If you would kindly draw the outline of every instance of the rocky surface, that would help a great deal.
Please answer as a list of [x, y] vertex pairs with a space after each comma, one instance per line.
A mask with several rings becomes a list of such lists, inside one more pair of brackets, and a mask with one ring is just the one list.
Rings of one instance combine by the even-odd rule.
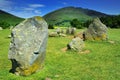
[[73, 38], [71, 42], [67, 45], [67, 49], [70, 50], [68, 49], [72, 50], [77, 51], [79, 52], [83, 50], [82, 49], [84, 48], [84, 42], [81, 38], [77, 37], [75, 38]]
[[18, 75], [25, 75], [23, 76], [29, 75], [41, 69], [42, 67], [45, 56], [46, 51], [46, 47], [48, 35], [48, 26], [46, 22], [41, 17], [37, 16], [35, 17], [29, 18], [22, 22], [14, 28], [13, 29], [11, 35], [11, 40], [10, 47], [8, 55], [8, 57], [12, 62], [12, 69], [9, 71]]
[[58, 37], [60, 35], [56, 32], [49, 32], [49, 37]]
[[1, 28], [0, 26], [0, 30], [3, 30], [2, 26]]
[[75, 34], [76, 30], [76, 28], [70, 27], [66, 29], [66, 34], [73, 35]]
[[103, 24], [99, 19], [100, 18], [95, 18], [91, 24], [90, 24], [88, 29], [84, 32], [84, 36], [85, 40], [107, 40], [108, 38], [107, 33], [107, 29], [106, 25]]

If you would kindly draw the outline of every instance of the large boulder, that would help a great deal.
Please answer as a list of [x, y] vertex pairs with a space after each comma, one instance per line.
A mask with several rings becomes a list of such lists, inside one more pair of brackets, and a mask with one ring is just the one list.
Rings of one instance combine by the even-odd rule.
[[48, 35], [48, 26], [45, 20], [38, 16], [34, 17], [33, 17], [25, 20], [14, 28], [12, 29], [11, 36], [11, 41], [9, 50], [8, 57], [12, 62], [12, 69], [9, 71], [18, 75], [29, 75], [41, 69], [42, 67], [45, 56], [46, 51], [46, 47]]
[[84, 46], [84, 42], [81, 38], [77, 37], [75, 38], [73, 38], [71, 42], [67, 45], [67, 49], [70, 50], [68, 49], [72, 50], [77, 51], [79, 52], [83, 50]]
[[95, 18], [91, 24], [89, 25], [88, 29], [84, 32], [83, 36], [85, 39], [86, 40], [107, 40], [108, 36], [107, 35], [107, 29], [106, 25], [103, 24], [99, 19], [100, 18]]

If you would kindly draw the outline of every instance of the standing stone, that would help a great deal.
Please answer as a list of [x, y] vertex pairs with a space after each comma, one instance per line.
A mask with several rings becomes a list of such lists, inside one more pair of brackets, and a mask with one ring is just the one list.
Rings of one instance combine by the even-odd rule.
[[64, 34], [64, 29], [61, 29], [61, 33]]
[[91, 24], [90, 23], [89, 27], [84, 33], [85, 40], [107, 40], [108, 36], [107, 35], [107, 29], [106, 25], [103, 24], [99, 19], [100, 18], [95, 18]]
[[83, 50], [84, 46], [84, 42], [81, 38], [77, 37], [75, 38], [73, 38], [71, 42], [67, 45], [67, 46], [68, 51], [69, 49], [80, 52], [81, 51]]
[[2, 26], [1, 28], [0, 26], [0, 30], [3, 30]]
[[66, 34], [70, 34], [70, 28], [67, 28], [66, 30]]
[[75, 34], [76, 28], [71, 27], [73, 28], [70, 27], [66, 29], [66, 34], [73, 35]]
[[61, 33], [61, 29], [59, 28], [56, 29], [57, 34], [60, 34]]
[[47, 24], [41, 17], [38, 16], [34, 17], [33, 17], [25, 20], [14, 28], [13, 29], [11, 35], [11, 40], [9, 52], [8, 57], [12, 62], [12, 69], [9, 71], [18, 75], [25, 75], [23, 76], [29, 75], [41, 69], [42, 68], [42, 64], [44, 60], [46, 51], [46, 47], [48, 35], [48, 28]]

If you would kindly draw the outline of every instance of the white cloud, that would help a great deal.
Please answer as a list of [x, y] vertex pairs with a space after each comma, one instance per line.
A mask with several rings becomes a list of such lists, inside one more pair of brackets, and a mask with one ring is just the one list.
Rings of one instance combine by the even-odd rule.
[[40, 11], [40, 8], [46, 6], [42, 4], [30, 4], [22, 6], [17, 6], [15, 2], [12, 2], [12, 0], [0, 0], [0, 9], [8, 12], [14, 15], [21, 17], [27, 18], [40, 15], [43, 13]]
[[40, 16], [41, 15], [41, 11], [37, 10], [32, 10], [34, 11], [11, 11], [12, 14], [14, 14], [19, 17], [28, 18], [35, 16]]
[[10, 11], [12, 9], [12, 5], [15, 4], [11, 1], [5, 0], [0, 0], [0, 9], [3, 10]]
[[46, 6], [42, 4], [30, 4], [29, 7], [35, 8], [44, 7]]
[[39, 14], [41, 14], [41, 11], [39, 10], [34, 10], [34, 13]]
[[34, 8], [25, 7], [27, 8], [23, 8], [23, 10], [30, 11], [34, 10]]

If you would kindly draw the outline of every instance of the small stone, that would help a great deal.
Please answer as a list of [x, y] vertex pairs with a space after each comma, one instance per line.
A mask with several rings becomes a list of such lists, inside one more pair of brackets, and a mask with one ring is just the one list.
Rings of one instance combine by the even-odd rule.
[[68, 35], [61, 33], [58, 35], [61, 37], [66, 37]]
[[114, 44], [116, 42], [114, 41], [108, 41], [109, 43]]
[[58, 37], [60, 35], [56, 32], [49, 32], [49, 37]]
[[3, 30], [2, 26], [1, 28], [0, 26], [0, 30]]
[[70, 49], [76, 51], [81, 52], [84, 47], [84, 42], [81, 38], [77, 37], [75, 38], [73, 38], [71, 42], [67, 45], [67, 46], [68, 51]]
[[58, 35], [59, 34], [61, 33], [61, 29], [59, 28], [58, 27], [56, 31]]
[[47, 78], [44, 80], [53, 80], [51, 78]]
[[8, 35], [8, 38], [11, 38], [11, 35]]
[[60, 75], [55, 75], [56, 78], [60, 77], [58, 76]]

